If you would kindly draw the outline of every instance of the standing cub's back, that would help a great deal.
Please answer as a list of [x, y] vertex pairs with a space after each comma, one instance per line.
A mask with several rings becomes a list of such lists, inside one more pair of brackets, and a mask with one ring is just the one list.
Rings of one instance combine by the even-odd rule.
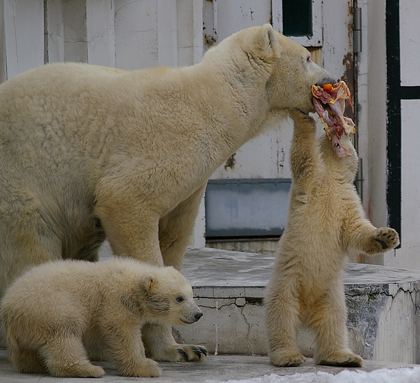
[[92, 365], [87, 356], [91, 346], [103, 345], [107, 356], [113, 360], [123, 375], [148, 377], [159, 376], [161, 372], [155, 361], [146, 358], [141, 337], [141, 327], [145, 322], [177, 324], [181, 325], [193, 323], [201, 317], [202, 313], [195, 303], [191, 286], [188, 282], [178, 271], [171, 267], [157, 267], [129, 259], [114, 259], [109, 261], [96, 263], [72, 260], [52, 262], [35, 267], [17, 279], [7, 291], [2, 301], [1, 314], [5, 330], [10, 359], [20, 372], [33, 373], [49, 373], [56, 376], [100, 377], [105, 373], [101, 367]]

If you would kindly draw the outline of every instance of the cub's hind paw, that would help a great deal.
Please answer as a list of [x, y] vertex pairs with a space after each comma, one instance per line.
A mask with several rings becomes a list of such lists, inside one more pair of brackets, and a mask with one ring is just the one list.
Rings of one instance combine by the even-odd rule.
[[360, 356], [353, 353], [349, 351], [344, 350], [335, 353], [327, 357], [323, 358], [319, 361], [318, 360], [316, 364], [333, 366], [348, 367], [363, 367], [363, 360]]
[[275, 351], [270, 354], [270, 359], [272, 364], [279, 367], [293, 367], [301, 365], [306, 359], [299, 351], [292, 350], [290, 351]]
[[398, 246], [400, 242], [399, 241], [399, 235], [394, 229], [386, 227], [378, 228], [374, 234], [371, 239], [371, 244], [370, 248], [365, 253], [370, 254], [382, 253], [388, 250], [390, 250]]

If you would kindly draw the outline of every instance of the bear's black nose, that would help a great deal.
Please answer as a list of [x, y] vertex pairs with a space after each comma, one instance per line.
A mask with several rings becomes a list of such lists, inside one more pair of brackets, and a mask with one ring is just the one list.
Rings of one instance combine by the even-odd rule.
[[197, 313], [196, 313], [194, 317], [195, 317], [195, 320], [198, 321], [203, 315], [203, 313], [201, 312]]

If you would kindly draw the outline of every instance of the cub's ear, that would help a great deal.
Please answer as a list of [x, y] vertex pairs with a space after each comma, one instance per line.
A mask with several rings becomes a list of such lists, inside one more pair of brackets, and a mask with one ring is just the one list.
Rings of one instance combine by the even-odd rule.
[[279, 54], [280, 48], [279, 42], [277, 37], [277, 33], [273, 28], [271, 24], [266, 23], [261, 27], [261, 31], [260, 31], [262, 39], [263, 50], [268, 54], [272, 51], [274, 52], [276, 56]]
[[142, 279], [142, 284], [144, 288], [147, 292], [151, 291], [155, 286], [157, 282], [157, 281], [155, 276], [151, 274], [146, 274]]

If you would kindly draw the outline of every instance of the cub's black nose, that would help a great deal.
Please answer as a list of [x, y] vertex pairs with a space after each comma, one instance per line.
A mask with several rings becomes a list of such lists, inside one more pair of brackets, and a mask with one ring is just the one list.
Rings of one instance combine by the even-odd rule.
[[197, 313], [196, 313], [194, 317], [195, 317], [195, 320], [198, 321], [203, 315], [203, 313], [201, 312]]

